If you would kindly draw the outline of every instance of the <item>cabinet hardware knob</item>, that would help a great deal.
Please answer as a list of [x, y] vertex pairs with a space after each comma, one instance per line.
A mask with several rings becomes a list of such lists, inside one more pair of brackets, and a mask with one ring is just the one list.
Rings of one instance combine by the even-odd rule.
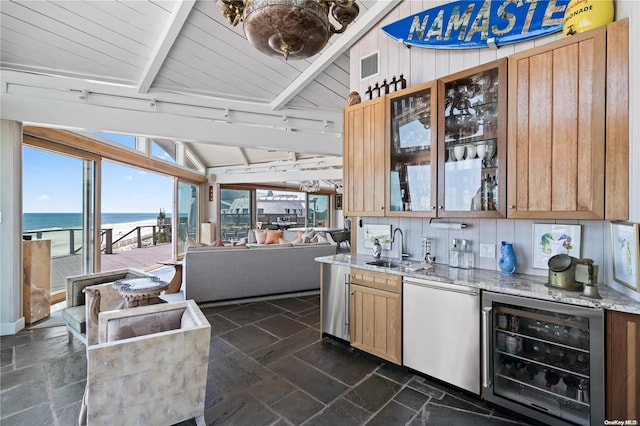
[[514, 209], [515, 207], [515, 205], [509, 205], [509, 207], [508, 205], [509, 209]]
[[444, 209], [444, 207], [445, 206], [441, 205], [440, 204], [439, 209]]
[[356, 293], [354, 292], [350, 292], [350, 295], [354, 295]]
[[431, 208], [432, 210], [437, 208], [436, 207], [435, 205], [433, 206], [431, 206]]

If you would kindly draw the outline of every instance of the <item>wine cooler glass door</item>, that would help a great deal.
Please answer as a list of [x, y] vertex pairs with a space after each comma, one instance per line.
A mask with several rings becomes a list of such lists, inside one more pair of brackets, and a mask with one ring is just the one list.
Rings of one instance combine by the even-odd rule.
[[484, 304], [488, 317], [485, 334], [491, 343], [489, 354], [490, 363], [488, 367], [492, 373], [490, 394], [487, 398], [521, 405], [533, 410], [532, 418], [541, 416], [544, 421], [549, 421], [548, 416], [555, 418], [553, 422], [589, 425], [594, 423], [594, 416], [603, 418], [603, 392], [602, 311], [573, 307], [551, 302], [542, 302], [545, 309], [521, 304], [519, 299], [530, 301], [522, 297], [514, 300], [493, 301], [488, 309], [486, 299]]

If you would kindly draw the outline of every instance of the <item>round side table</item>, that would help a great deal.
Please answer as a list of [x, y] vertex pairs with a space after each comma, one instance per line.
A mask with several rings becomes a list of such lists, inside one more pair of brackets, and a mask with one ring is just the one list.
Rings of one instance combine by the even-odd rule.
[[169, 284], [165, 281], [160, 280], [158, 277], [152, 276], [147, 277], [133, 278], [117, 280], [113, 283], [113, 287], [118, 291], [125, 301], [124, 308], [129, 308], [167, 302], [157, 297], [160, 293], [168, 288]]

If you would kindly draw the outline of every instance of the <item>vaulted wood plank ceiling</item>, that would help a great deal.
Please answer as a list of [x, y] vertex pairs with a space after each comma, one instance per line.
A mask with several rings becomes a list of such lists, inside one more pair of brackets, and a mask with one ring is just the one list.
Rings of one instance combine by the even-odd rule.
[[90, 131], [118, 132], [182, 141], [207, 169], [234, 166], [250, 167], [276, 162], [295, 164], [300, 159], [341, 156], [342, 109], [349, 91], [349, 47], [398, 4], [391, 1], [358, 0], [360, 15], [344, 34], [335, 36], [320, 54], [305, 60], [287, 61], [262, 55], [248, 43], [241, 27], [230, 27], [212, 0], [130, 0], [114, 1], [74, 0], [56, 1], [34, 0], [0, 1], [2, 95], [2, 118], [43, 125]]

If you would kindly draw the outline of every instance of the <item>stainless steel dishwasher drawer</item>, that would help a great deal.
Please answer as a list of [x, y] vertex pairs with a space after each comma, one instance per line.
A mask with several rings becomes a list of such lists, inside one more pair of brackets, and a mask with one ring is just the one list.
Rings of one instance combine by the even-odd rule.
[[403, 362], [406, 366], [479, 395], [481, 386], [480, 315], [480, 292], [476, 289], [419, 279], [404, 278], [403, 286]]

